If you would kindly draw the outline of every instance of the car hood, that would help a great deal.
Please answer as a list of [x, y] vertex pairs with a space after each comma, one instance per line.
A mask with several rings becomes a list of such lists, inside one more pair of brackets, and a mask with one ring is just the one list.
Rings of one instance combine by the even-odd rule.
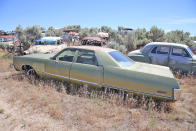
[[195, 62], [196, 60], [196, 55], [192, 55], [194, 56], [192, 57]]
[[139, 55], [143, 53], [139, 50], [135, 50], [130, 52], [129, 51], [128, 56], [135, 55]]
[[168, 67], [156, 65], [143, 63], [138, 62], [134, 62], [136, 63], [132, 65], [133, 66], [128, 67], [128, 69], [134, 71], [143, 73], [152, 75], [165, 77], [174, 78], [174, 77], [172, 73]]

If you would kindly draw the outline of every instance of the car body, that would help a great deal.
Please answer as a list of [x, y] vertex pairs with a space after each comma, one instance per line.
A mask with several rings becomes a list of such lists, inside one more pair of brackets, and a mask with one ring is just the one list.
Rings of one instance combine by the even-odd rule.
[[175, 71], [180, 71], [183, 73], [196, 73], [196, 56], [187, 45], [174, 43], [160, 42], [152, 42], [154, 43], [150, 43], [145, 46], [140, 50], [136, 50], [129, 53], [128, 52], [128, 57], [136, 61], [141, 62], [149, 63], [154, 64], [171, 67], [170, 68]]
[[24, 53], [25, 55], [38, 53], [39, 54], [45, 54], [52, 53], [56, 53], [67, 47], [67, 45], [66, 44], [62, 44], [60, 45], [34, 45], [29, 48], [29, 49], [24, 51]]
[[129, 58], [125, 56], [118, 51], [112, 49], [100, 47], [92, 46], [78, 46], [76, 47], [68, 47], [56, 54], [34, 54], [22, 56], [16, 56], [13, 58], [13, 62], [15, 69], [19, 71], [31, 67], [30, 69], [34, 69], [37, 74], [42, 77], [46, 77], [76, 83], [81, 83], [91, 85], [98, 87], [111, 88], [139, 94], [146, 95], [166, 100], [175, 100], [174, 91], [179, 89], [179, 85], [168, 67], [161, 66], [135, 62]]
[[26, 54], [41, 53], [45, 54], [48, 53], [56, 53], [58, 52], [66, 47], [67, 47], [67, 45], [63, 43], [63, 42], [61, 38], [62, 37], [44, 37], [40, 39], [35, 41], [34, 45], [29, 48], [29, 49], [24, 51], [25, 56]]

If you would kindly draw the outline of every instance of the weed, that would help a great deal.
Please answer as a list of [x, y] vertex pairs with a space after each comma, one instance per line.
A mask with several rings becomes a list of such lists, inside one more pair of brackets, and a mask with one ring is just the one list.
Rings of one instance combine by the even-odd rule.
[[4, 113], [4, 109], [0, 109], [0, 114], [3, 114]]
[[6, 114], [5, 119], [7, 119], [11, 117], [12, 115], [9, 113], [10, 114]]

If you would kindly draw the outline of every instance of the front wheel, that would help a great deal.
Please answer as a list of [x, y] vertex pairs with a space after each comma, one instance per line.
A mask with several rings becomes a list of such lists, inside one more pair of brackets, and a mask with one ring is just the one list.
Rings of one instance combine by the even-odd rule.
[[37, 75], [34, 69], [30, 69], [26, 71], [26, 75], [29, 80], [35, 80], [37, 77]]

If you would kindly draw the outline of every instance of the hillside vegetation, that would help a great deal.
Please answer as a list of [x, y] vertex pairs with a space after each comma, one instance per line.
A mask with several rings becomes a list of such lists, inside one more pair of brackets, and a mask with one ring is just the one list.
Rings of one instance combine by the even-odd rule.
[[111, 48], [117, 49], [118, 50], [124, 53], [141, 47], [151, 42], [165, 42], [180, 43], [188, 45], [191, 47], [194, 45], [193, 42], [196, 38], [196, 37], [191, 37], [189, 32], [185, 32], [182, 30], [174, 30], [169, 32], [165, 32], [163, 29], [159, 28], [156, 26], [152, 26], [149, 31], [147, 29], [143, 28], [134, 29], [131, 31], [123, 30], [127, 28], [119, 26], [117, 30], [113, 29], [110, 27], [106, 26], [102, 26], [99, 28], [83, 28], [82, 29], [80, 25], [71, 25], [60, 29], [56, 29], [52, 26], [47, 29], [45, 29], [41, 27], [36, 25], [23, 29], [21, 25], [20, 25], [16, 27], [15, 31], [17, 34], [18, 38], [24, 45], [28, 46], [33, 43], [38, 39], [42, 37], [43, 37], [42, 32], [45, 32], [45, 36], [56, 36], [60, 37], [63, 36], [64, 32], [63, 31], [68, 29], [69, 30], [76, 30], [78, 31], [80, 40], [84, 37], [88, 36], [89, 37], [97, 37], [99, 32], [103, 32], [108, 33], [109, 36], [106, 41], [107, 45]]
[[0, 51], [0, 61], [1, 65], [0, 72], [0, 130], [13, 130], [18, 131], [25, 130], [59, 130], [96, 130], [120, 130], [126, 131], [135, 130], [142, 131], [154, 130], [158, 131], [167, 130], [171, 131], [176, 130], [180, 131], [191, 130], [196, 130], [196, 79], [192, 77], [185, 77], [178, 79], [180, 85], [182, 90], [179, 96], [179, 100], [174, 103], [169, 103], [163, 102], [157, 106], [155, 102], [151, 101], [147, 103], [145, 100], [138, 101], [130, 97], [127, 101], [123, 101], [119, 94], [108, 94], [107, 97], [99, 92], [94, 91], [88, 92], [87, 88], [83, 87], [78, 91], [74, 91], [74, 87], [71, 93], [67, 94], [66, 89], [67, 87], [61, 83], [43, 80], [28, 80], [23, 73], [14, 71], [14, 69], [10, 67], [12, 54], [5, 53], [4, 51]]

